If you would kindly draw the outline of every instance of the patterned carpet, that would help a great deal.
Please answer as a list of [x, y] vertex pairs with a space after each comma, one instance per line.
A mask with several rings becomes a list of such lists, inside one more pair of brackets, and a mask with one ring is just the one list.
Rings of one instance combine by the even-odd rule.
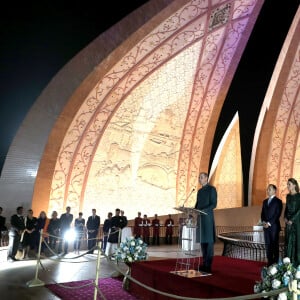
[[[51, 292], [63, 300], [90, 300], [94, 299], [94, 289], [93, 280], [83, 280], [85, 281], [72, 282], [57, 284], [50, 284], [46, 286]], [[135, 300], [137, 299], [122, 288], [122, 278], [119, 277], [115, 278], [104, 278], [99, 280], [99, 287], [104, 297], [101, 297], [101, 294], [97, 293], [97, 299], [116, 300], [114, 299], [123, 300]]]

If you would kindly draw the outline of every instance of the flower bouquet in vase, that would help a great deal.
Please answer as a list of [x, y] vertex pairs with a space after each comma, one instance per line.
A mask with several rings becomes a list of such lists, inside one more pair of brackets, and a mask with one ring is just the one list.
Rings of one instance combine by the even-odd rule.
[[121, 261], [125, 263], [128, 267], [128, 269], [124, 277], [123, 284], [123, 288], [128, 290], [129, 285], [129, 281], [127, 277], [129, 275], [130, 277], [131, 269], [132, 262], [146, 260], [147, 258], [147, 249], [148, 245], [146, 243], [145, 244], [141, 238], [129, 237], [128, 239], [127, 237], [125, 242], [121, 242], [119, 247], [116, 249], [115, 254], [115, 258], [117, 262]]
[[[300, 288], [300, 264], [297, 268], [291, 263], [290, 258], [286, 257], [277, 264], [274, 264], [268, 267], [263, 267], [261, 274], [262, 281], [258, 282], [254, 285], [254, 293], [263, 293], [281, 289], [286, 288], [291, 284], [293, 280], [297, 280], [297, 285], [298, 291]], [[277, 295], [269, 298], [284, 300], [294, 299], [293, 298], [292, 292], [288, 289], [285, 291], [281, 292]]]

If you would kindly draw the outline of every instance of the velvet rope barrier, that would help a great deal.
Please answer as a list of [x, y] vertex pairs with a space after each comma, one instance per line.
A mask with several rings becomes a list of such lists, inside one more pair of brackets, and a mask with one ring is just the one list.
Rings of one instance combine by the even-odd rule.
[[[99, 241], [96, 246], [95, 246], [98, 250], [96, 270], [96, 274], [95, 279], [90, 282], [79, 287], [71, 287], [56, 283], [62, 287], [70, 289], [76, 289], [86, 287], [90, 285], [94, 285], [94, 300], [98, 299], [97, 298], [98, 292], [104, 300], [105, 298], [101, 291], [101, 285], [99, 288], [98, 284], [100, 276], [100, 266], [101, 256], [106, 259], [109, 264], [120, 274], [127, 277], [131, 281], [152, 292], [175, 299], [188, 300], [205, 300], [205, 298], [194, 298], [175, 295], [160, 291], [153, 288], [142, 283], [134, 278], [129, 274], [121, 270], [118, 265], [118, 260], [114, 264], [111, 258], [113, 257], [104, 254], [101, 250]], [[298, 296], [300, 293], [297, 287], [297, 280], [290, 281], [289, 286], [281, 289], [271, 291], [248, 295], [226, 298], [228, 300], [243, 300], [250, 299], [267, 298], [273, 296], [279, 295], [280, 293], [289, 291], [293, 293], [292, 294], [293, 300], [297, 300]], [[35, 273], [35, 277], [31, 281], [27, 282], [27, 287], [34, 287], [43, 286], [46, 284], [38, 278], [38, 274], [39, 266], [41, 263], [41, 246], [43, 241], [48, 247], [47, 242], [43, 240], [43, 230], [41, 230], [40, 235], [36, 266]], [[210, 300], [220, 300], [225, 298], [210, 298]], [[70, 258], [68, 259], [73, 259], [77, 258], [86, 254], [78, 256]], [[61, 258], [59, 258], [60, 261], [65, 262]], [[79, 263], [85, 262], [84, 260]]]

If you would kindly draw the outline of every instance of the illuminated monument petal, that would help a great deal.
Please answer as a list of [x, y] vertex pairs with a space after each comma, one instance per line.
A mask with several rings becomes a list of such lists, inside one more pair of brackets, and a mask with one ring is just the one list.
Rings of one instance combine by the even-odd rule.
[[[147, 198], [152, 199], [156, 194], [155, 203], [144, 201], [152, 211], [175, 206], [181, 203], [196, 184], [199, 170], [207, 170], [211, 148], [216, 126], [223, 103], [231, 81], [256, 19], [262, 5], [262, 1], [249, 0], [223, 1], [207, 1], [173, 1], [122, 44], [99, 63], [74, 92], [54, 127], [44, 154], [37, 177], [33, 200], [34, 209], [40, 210], [49, 201], [48, 210], [62, 211], [66, 205], [72, 206], [75, 215], [81, 209], [86, 215], [92, 206], [98, 206], [104, 201], [114, 207], [121, 202], [128, 208], [127, 201], [137, 203], [143, 197], [135, 191], [147, 188]], [[125, 191], [126, 199], [115, 196], [121, 191]], [[106, 211], [102, 211], [102, 217], [106, 217]], [[134, 212], [127, 212], [129, 218]]]
[[299, 179], [300, 167], [300, 93], [300, 7], [295, 16], [277, 62], [260, 114], [256, 129], [252, 152], [250, 176], [249, 177], [249, 198], [253, 204], [261, 204], [262, 199], [266, 197], [266, 186], [270, 183], [275, 184], [278, 189], [277, 195], [284, 201], [287, 192], [286, 185], [288, 178], [295, 177]]
[[220, 193], [218, 193], [218, 202], [217, 209], [240, 207], [243, 207], [243, 184], [242, 167], [241, 150], [240, 139], [239, 118], [237, 112], [225, 133], [221, 141], [214, 158], [209, 176], [210, 178], [210, 183], [214, 185]]

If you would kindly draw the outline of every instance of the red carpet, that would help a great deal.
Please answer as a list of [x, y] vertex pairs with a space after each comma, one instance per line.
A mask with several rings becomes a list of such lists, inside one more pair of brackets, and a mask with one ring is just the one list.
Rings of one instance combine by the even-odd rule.
[[[254, 261], [238, 259], [221, 256], [215, 256], [212, 268], [212, 275], [199, 277], [189, 278], [183, 277], [169, 272], [175, 270], [176, 259], [137, 262], [133, 264], [131, 271], [131, 276], [144, 284], [167, 293], [185, 297], [204, 298], [213, 298], [232, 297], [244, 295], [253, 294], [253, 289], [255, 282], [260, 280], [261, 269], [266, 263]], [[132, 282], [130, 284], [130, 292], [139, 299], [167, 300], [173, 299], [147, 290]]]
[[[101, 291], [107, 300], [136, 300], [136, 298], [125, 291], [122, 287], [122, 279], [118, 278], [105, 278], [99, 280], [99, 287]], [[45, 286], [54, 294], [63, 300], [90, 300], [94, 299], [94, 286], [90, 285], [86, 287], [80, 288], [75, 288], [71, 289], [62, 287], [56, 284], [50, 284]], [[94, 280], [86, 280], [82, 281], [72, 282], [66, 283], [62, 283], [62, 285], [70, 287], [78, 287], [84, 285], [93, 281]], [[97, 299], [103, 299], [98, 292]]]
[[[132, 265], [131, 274], [134, 278], [142, 283], [160, 291], [180, 296], [198, 298], [225, 298], [253, 294], [253, 288], [256, 281], [260, 281], [260, 277], [261, 269], [266, 263], [219, 256], [215, 256], [212, 269], [212, 275], [208, 276], [189, 278], [170, 273], [175, 270], [176, 259], [158, 260], [137, 262]], [[134, 300], [138, 299], [143, 300], [170, 300], [173, 298], [164, 296], [154, 292], [149, 291], [142, 287], [130, 281], [130, 294], [122, 288], [122, 278], [105, 278], [99, 280], [99, 287], [107, 300]], [[88, 300], [93, 299], [94, 289], [93, 285], [78, 289], [67, 289], [55, 284], [45, 285], [50, 290], [61, 299], [66, 300]], [[92, 282], [92, 280], [85, 280], [83, 281], [64, 283], [62, 284], [71, 287], [77, 287]], [[99, 294], [97, 299], [102, 299]]]

